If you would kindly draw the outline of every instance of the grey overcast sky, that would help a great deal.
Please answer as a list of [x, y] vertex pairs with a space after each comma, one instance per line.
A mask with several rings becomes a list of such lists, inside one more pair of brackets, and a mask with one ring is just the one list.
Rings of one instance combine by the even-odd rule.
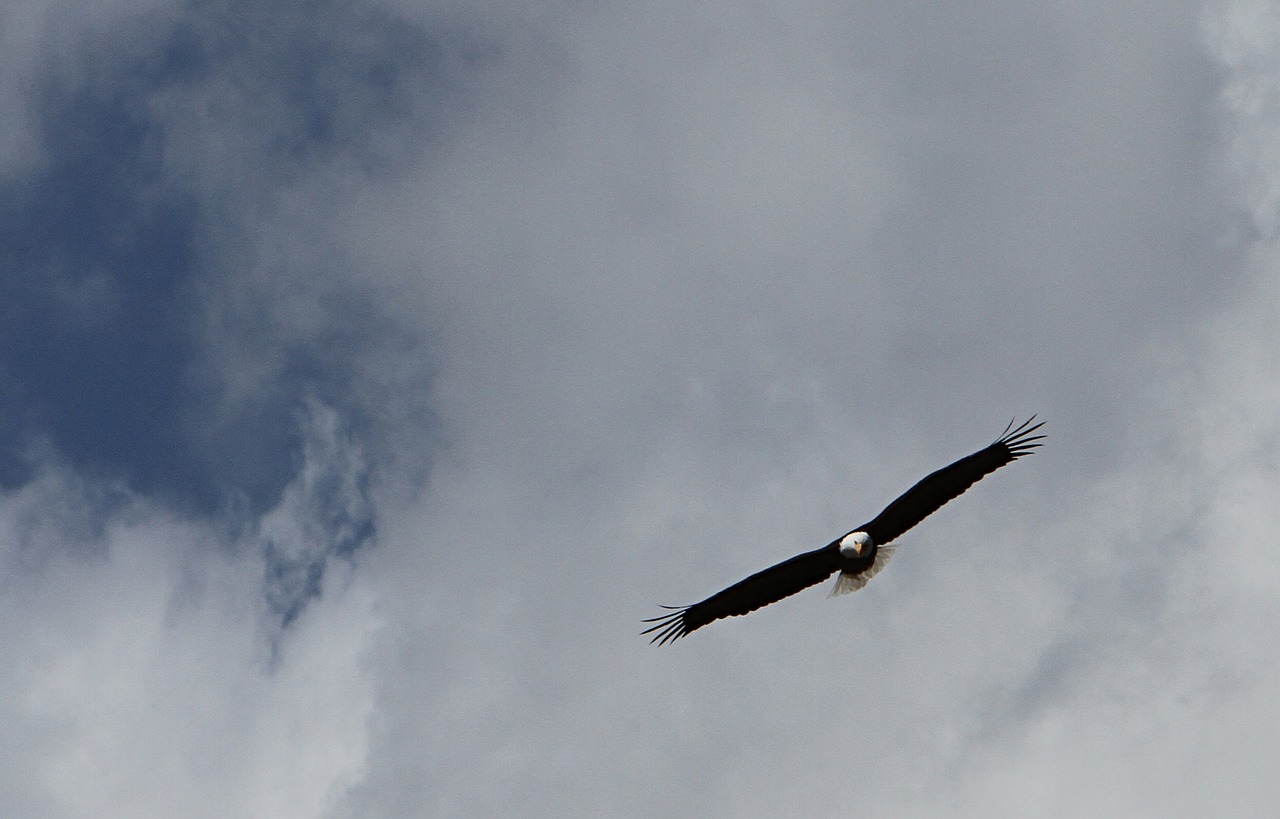
[[[1264, 0], [921, 4], [894, 2], [471, 2], [467, 0], [11, 0], [0, 14], [0, 654], [0, 816], [333, 819], [500, 816], [771, 817], [1266, 816], [1280, 803], [1280, 328], [1280, 7]], [[923, 474], [990, 442], [1012, 416], [1047, 419], [1047, 447], [989, 478], [907, 535], [889, 567], [858, 594], [831, 600], [819, 588], [657, 649], [637, 634], [659, 604], [689, 603], [866, 520]]]

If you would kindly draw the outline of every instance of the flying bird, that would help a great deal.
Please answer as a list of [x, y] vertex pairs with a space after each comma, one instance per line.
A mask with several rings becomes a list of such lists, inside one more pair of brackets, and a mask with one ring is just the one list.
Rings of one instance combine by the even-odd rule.
[[685, 636], [699, 628], [724, 617], [744, 615], [785, 598], [818, 583], [839, 572], [832, 596], [859, 590], [884, 567], [892, 553], [895, 540], [985, 476], [1040, 447], [1044, 434], [1035, 434], [1042, 426], [1033, 416], [1015, 428], [1013, 420], [992, 444], [925, 477], [886, 507], [877, 517], [816, 550], [804, 553], [755, 574], [698, 603], [683, 607], [664, 607], [669, 613], [643, 621], [652, 625], [641, 634], [657, 633], [650, 640], [661, 645]]

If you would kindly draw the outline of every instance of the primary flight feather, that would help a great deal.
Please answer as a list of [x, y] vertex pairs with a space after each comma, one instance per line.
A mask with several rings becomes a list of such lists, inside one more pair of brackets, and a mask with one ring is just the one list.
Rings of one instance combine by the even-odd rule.
[[892, 542], [985, 476], [1041, 446], [1044, 435], [1035, 433], [1044, 425], [1032, 417], [1015, 428], [1012, 421], [992, 444], [926, 476], [885, 508], [877, 517], [817, 550], [803, 553], [755, 574], [698, 603], [684, 607], [667, 607], [668, 613], [643, 621], [654, 624], [641, 633], [655, 633], [651, 641], [663, 645], [721, 618], [747, 614], [825, 580], [838, 570], [840, 574], [832, 594], [841, 594], [859, 589], [884, 566], [893, 550]]

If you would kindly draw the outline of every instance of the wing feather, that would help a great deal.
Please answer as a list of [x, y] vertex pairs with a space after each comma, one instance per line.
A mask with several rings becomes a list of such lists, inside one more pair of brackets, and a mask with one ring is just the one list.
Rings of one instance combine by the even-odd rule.
[[685, 607], [667, 607], [671, 613], [644, 620], [656, 624], [644, 630], [642, 634], [656, 632], [651, 640], [661, 645], [684, 636], [701, 627], [721, 618], [742, 615], [783, 599], [824, 580], [838, 569], [839, 551], [829, 546], [799, 555], [755, 574], [698, 603]]
[[861, 527], [877, 545], [889, 544], [991, 472], [1033, 451], [1045, 436], [1033, 434], [1043, 426], [1043, 422], [1032, 425], [1035, 415], [1015, 428], [1012, 420], [998, 439], [985, 448], [928, 475], [895, 500], [873, 520]]

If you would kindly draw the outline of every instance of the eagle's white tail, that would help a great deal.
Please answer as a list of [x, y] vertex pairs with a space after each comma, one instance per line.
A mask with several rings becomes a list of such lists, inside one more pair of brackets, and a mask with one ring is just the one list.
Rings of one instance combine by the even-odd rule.
[[830, 593], [829, 598], [857, 591], [866, 585], [870, 579], [886, 565], [896, 546], [890, 545], [878, 547], [875, 559], [869, 568], [858, 574], [848, 574], [842, 571], [838, 574], [835, 585]]

